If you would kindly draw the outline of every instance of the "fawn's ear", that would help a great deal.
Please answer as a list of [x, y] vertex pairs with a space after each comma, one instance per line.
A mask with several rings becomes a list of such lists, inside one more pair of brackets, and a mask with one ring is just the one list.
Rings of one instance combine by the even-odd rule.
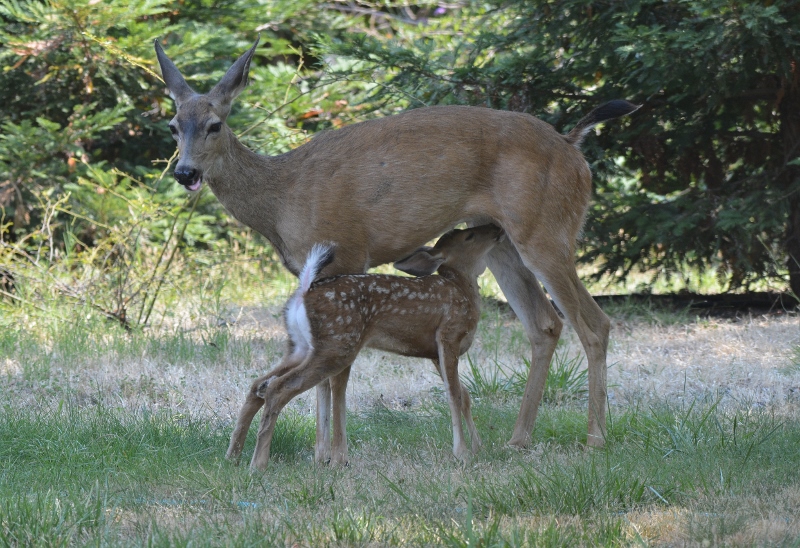
[[408, 257], [394, 263], [394, 267], [403, 272], [416, 276], [426, 276], [434, 273], [445, 260], [445, 256], [440, 252], [431, 247], [424, 246], [418, 249]]

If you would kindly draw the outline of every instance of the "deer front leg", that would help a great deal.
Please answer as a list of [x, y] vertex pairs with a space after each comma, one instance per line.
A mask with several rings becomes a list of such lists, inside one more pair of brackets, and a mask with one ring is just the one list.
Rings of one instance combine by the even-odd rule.
[[462, 394], [457, 367], [458, 363], [457, 352], [460, 340], [452, 341], [448, 340], [447, 334], [440, 329], [436, 336], [439, 354], [439, 363], [440, 373], [445, 385], [445, 391], [448, 396], [448, 403], [450, 408], [453, 433], [453, 454], [464, 463], [469, 457], [469, 451], [465, 443], [461, 419], [462, 405]]
[[[316, 426], [315, 449], [315, 462], [320, 463], [331, 462], [332, 455], [331, 440], [331, 382], [327, 378], [316, 387]], [[362, 251], [367, 248], [368, 240], [366, 234], [358, 235], [350, 234], [351, 241], [359, 243], [349, 248], [338, 248], [335, 261], [325, 269], [325, 276], [334, 276], [338, 275], [365, 272], [368, 267], [368, 256]]]

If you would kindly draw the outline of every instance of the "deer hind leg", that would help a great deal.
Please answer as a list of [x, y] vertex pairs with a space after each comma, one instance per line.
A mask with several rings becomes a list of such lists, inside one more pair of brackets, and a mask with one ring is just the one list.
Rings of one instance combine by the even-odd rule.
[[[316, 387], [316, 423], [315, 460], [318, 464], [330, 462], [332, 457], [331, 446], [331, 407], [332, 403], [331, 384], [327, 378]], [[365, 252], [358, 250], [366, 250], [368, 241], [366, 235], [360, 235], [362, 245], [356, 245], [348, 248], [340, 246], [337, 250], [335, 261], [325, 269], [325, 277], [366, 272], [368, 267], [369, 259]]]
[[348, 451], [346, 433], [346, 390], [351, 368], [351, 366], [347, 366], [341, 373], [330, 378], [331, 391], [333, 400], [332, 404], [333, 414], [333, 433], [331, 453], [331, 465], [346, 465], [348, 462]]
[[315, 451], [315, 461], [318, 463], [326, 463], [330, 461], [331, 457], [330, 423], [331, 415], [331, 387], [329, 379], [325, 379], [316, 388], [316, 428]]
[[255, 415], [264, 404], [264, 400], [256, 394], [259, 387], [266, 381], [274, 377], [280, 376], [301, 363], [304, 356], [293, 355], [285, 359], [283, 363], [265, 375], [257, 379], [252, 383], [236, 422], [226, 456], [227, 459], [236, 461], [237, 463], [243, 449], [245, 438]]
[[278, 415], [288, 402], [299, 394], [317, 385], [321, 382], [349, 367], [353, 360], [353, 356], [333, 357], [314, 353], [299, 365], [287, 371], [282, 375], [263, 382], [256, 390], [256, 394], [264, 399], [264, 407], [259, 428], [255, 449], [250, 466], [251, 470], [264, 470], [268, 462], [272, 437]]
[[525, 265], [516, 249], [507, 238], [494, 247], [487, 256], [487, 263], [510, 305], [523, 325], [532, 347], [532, 356], [529, 373], [518, 416], [509, 445], [522, 448], [528, 446], [531, 440], [531, 436], [544, 390], [551, 361], [560, 336], [563, 324], [547, 298], [538, 280], [531, 270]]
[[547, 240], [532, 238], [528, 242], [520, 246], [520, 253], [526, 265], [535, 271], [546, 287], [555, 302], [575, 330], [587, 355], [589, 388], [589, 409], [587, 446], [602, 447], [605, 441], [605, 423], [607, 388], [606, 384], [607, 368], [606, 358], [610, 327], [610, 321], [582, 284], [575, 269], [571, 246], [558, 249], [554, 246], [543, 249], [536, 249], [537, 245], [529, 243]]
[[440, 330], [436, 336], [439, 354], [438, 362], [440, 374], [443, 380], [451, 413], [451, 420], [453, 432], [453, 453], [460, 461], [466, 461], [470, 455], [465, 442], [461, 417], [463, 408], [462, 389], [458, 374], [458, 353], [459, 339], [449, 343], [445, 340], [447, 335]]

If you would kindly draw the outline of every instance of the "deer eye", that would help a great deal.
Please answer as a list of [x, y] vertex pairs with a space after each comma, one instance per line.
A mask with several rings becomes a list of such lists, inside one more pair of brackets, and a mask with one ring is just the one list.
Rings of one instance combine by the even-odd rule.
[[173, 136], [178, 134], [178, 130], [176, 126], [172, 124], [168, 124], [170, 125], [168, 126]]
[[209, 134], [210, 133], [216, 133], [220, 131], [221, 129], [221, 122], [218, 122], [211, 124], [208, 129]]

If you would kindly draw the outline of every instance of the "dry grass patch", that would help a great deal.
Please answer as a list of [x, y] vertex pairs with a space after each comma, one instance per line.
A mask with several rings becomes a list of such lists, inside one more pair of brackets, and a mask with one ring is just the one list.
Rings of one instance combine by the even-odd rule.
[[[0, 334], [0, 389], [5, 397], [0, 424], [0, 505], [0, 543], [9, 544], [25, 528], [57, 544], [105, 543], [183, 545], [266, 544], [310, 546], [469, 545], [547, 546], [609, 544], [704, 545], [782, 544], [798, 538], [800, 443], [800, 333], [797, 316], [750, 317], [739, 320], [707, 320], [679, 317], [677, 322], [615, 316], [609, 355], [611, 439], [606, 451], [585, 452], [585, 403], [580, 395], [542, 407], [531, 448], [520, 452], [506, 447], [520, 403], [509, 378], [523, 373], [530, 350], [519, 322], [503, 310], [487, 305], [470, 358], [483, 381], [496, 374], [499, 388], [476, 396], [475, 421], [486, 445], [467, 467], [452, 459], [450, 424], [438, 377], [430, 363], [367, 350], [356, 361], [348, 390], [350, 467], [339, 469], [313, 465], [313, 390], [296, 399], [279, 418], [270, 467], [257, 476], [222, 459], [231, 429], [249, 383], [279, 361], [286, 347], [279, 306], [223, 308], [180, 329], [174, 325], [157, 332], [127, 334], [105, 323], [78, 322], [70, 329], [17, 329]], [[558, 352], [569, 359], [582, 354], [573, 331], [566, 327]], [[242, 458], [248, 460], [255, 440], [252, 431]], [[462, 366], [462, 377], [474, 375]]]

